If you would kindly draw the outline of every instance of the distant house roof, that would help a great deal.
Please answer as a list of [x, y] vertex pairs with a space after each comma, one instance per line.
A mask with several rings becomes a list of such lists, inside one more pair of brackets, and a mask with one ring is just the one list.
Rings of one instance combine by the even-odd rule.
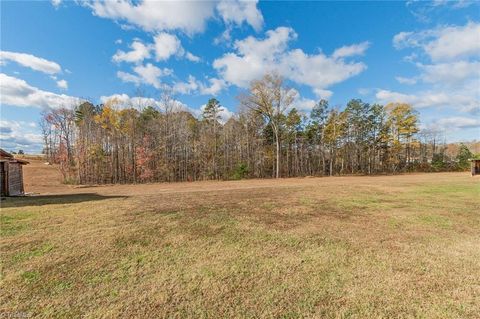
[[0, 148], [0, 162], [7, 162], [25, 164], [29, 164], [29, 162], [25, 160], [16, 158], [10, 153]]

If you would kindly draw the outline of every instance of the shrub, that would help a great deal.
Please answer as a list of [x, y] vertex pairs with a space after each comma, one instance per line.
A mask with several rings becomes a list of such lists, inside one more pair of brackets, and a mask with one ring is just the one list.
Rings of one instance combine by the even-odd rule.
[[433, 155], [431, 165], [434, 171], [442, 171], [445, 169], [446, 165], [445, 161], [444, 160], [444, 154], [440, 153], [436, 153], [434, 154]]
[[233, 179], [238, 180], [245, 178], [248, 174], [249, 171], [248, 168], [247, 164], [243, 163], [240, 163], [235, 169], [233, 173]]

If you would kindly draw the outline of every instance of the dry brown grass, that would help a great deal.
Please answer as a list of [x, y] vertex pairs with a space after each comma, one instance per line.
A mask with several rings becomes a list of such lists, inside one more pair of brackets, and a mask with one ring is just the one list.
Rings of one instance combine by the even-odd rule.
[[[39, 164], [33, 163], [24, 174], [29, 181], [26, 191], [41, 192], [40, 196], [9, 199], [2, 202], [1, 225], [2, 279], [0, 313], [18, 313], [45, 318], [125, 318], [190, 317], [335, 318], [477, 318], [480, 311], [480, 191], [479, 178], [472, 178], [466, 173], [427, 174], [373, 177], [352, 177], [165, 184], [111, 186], [87, 188], [74, 188], [44, 180], [36, 187], [35, 176]], [[53, 174], [51, 170], [45, 169], [44, 174]]]

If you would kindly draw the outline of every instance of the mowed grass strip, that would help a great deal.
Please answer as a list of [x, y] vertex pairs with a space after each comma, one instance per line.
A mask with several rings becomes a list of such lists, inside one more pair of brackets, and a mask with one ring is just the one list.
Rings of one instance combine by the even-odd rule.
[[288, 186], [273, 180], [270, 187], [243, 189], [224, 189], [221, 182], [217, 191], [115, 196], [82, 194], [54, 197], [8, 199], [2, 203], [2, 273], [0, 313], [26, 313], [32, 317], [47, 318], [131, 318], [136, 317], [261, 318], [477, 318], [480, 311], [480, 189], [478, 181], [465, 174], [435, 175], [404, 177], [355, 178], [343, 183], [341, 178], [326, 178]]

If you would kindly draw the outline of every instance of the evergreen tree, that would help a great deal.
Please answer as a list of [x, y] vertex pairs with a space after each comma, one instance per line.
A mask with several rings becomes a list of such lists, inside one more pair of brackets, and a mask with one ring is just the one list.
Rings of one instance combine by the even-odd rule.
[[470, 164], [469, 159], [473, 159], [474, 155], [465, 144], [461, 143], [459, 149], [458, 154], [456, 158], [458, 167], [461, 170], [466, 170], [470, 168]]

